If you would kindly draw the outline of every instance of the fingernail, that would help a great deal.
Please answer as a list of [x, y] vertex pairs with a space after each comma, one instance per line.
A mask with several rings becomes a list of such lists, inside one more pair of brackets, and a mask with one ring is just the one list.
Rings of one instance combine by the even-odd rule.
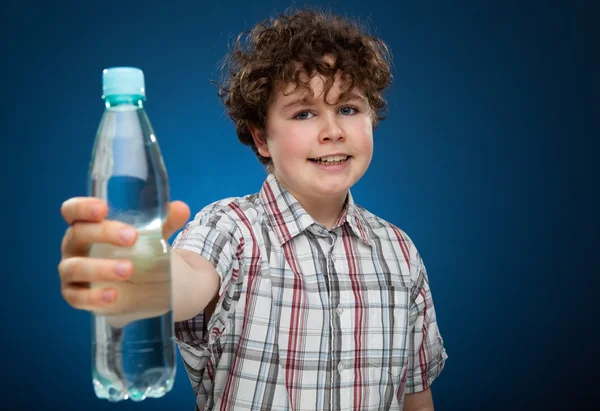
[[122, 241], [126, 242], [124, 243], [129, 243], [134, 239], [135, 235], [135, 230], [134, 230], [130, 228], [125, 228], [127, 229], [123, 229], [120, 234]]
[[125, 277], [129, 272], [130, 268], [130, 263], [125, 262], [121, 262], [116, 264], [115, 269], [117, 275], [121, 277]]
[[115, 291], [111, 289], [107, 289], [103, 291], [103, 300], [106, 302], [111, 302], [114, 300], [115, 296]]

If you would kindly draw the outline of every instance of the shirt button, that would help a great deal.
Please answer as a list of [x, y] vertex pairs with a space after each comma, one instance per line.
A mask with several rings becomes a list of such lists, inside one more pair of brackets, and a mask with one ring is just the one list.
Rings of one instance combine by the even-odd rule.
[[340, 372], [340, 373], [344, 371], [344, 366], [342, 362], [339, 362], [338, 365], [337, 370], [338, 368], [338, 372]]
[[336, 309], [337, 314], [341, 316], [343, 314], [344, 310], [344, 309], [339, 306]]

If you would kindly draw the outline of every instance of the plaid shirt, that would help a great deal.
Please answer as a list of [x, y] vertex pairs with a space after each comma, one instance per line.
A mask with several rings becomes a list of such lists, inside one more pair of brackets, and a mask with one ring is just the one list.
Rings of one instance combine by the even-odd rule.
[[271, 174], [267, 178], [260, 192], [246, 197], [221, 200], [201, 210], [175, 239], [173, 248], [195, 251], [212, 262], [221, 278], [218, 303], [207, 324], [202, 313], [192, 319], [174, 324], [176, 340], [197, 398], [197, 410], [403, 410], [404, 394], [427, 389], [443, 368], [447, 357], [438, 328], [426, 270], [414, 244], [404, 232], [355, 204], [350, 193], [344, 210], [331, 230], [316, 222]]

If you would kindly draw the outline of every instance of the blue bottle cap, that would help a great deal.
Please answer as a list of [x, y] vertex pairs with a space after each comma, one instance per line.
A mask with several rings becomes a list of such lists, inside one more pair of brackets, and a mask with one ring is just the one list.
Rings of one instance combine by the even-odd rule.
[[135, 95], [145, 97], [145, 84], [143, 71], [134, 67], [111, 67], [103, 70], [103, 97], [114, 95]]

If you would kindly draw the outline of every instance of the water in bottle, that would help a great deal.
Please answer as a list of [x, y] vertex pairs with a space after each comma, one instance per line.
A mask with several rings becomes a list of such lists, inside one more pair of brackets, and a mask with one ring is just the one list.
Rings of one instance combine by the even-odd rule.
[[91, 246], [90, 257], [131, 260], [135, 273], [127, 281], [114, 283], [92, 283], [91, 287], [116, 288], [118, 298], [111, 304], [110, 311], [94, 311], [92, 315], [93, 351], [92, 375], [95, 393], [100, 398], [116, 401], [128, 399], [140, 401], [148, 397], [161, 397], [171, 390], [176, 372], [176, 358], [173, 334], [171, 276], [170, 269], [170, 249], [162, 234], [162, 227], [169, 207], [169, 190], [167, 174], [156, 137], [144, 108], [146, 97], [143, 71], [130, 67], [116, 67], [103, 70], [103, 97], [105, 108], [95, 139], [88, 179], [88, 194], [106, 201], [109, 207], [108, 220], [119, 220], [136, 227], [138, 235], [136, 243], [131, 248], [98, 243]]

